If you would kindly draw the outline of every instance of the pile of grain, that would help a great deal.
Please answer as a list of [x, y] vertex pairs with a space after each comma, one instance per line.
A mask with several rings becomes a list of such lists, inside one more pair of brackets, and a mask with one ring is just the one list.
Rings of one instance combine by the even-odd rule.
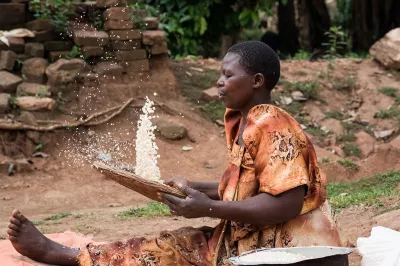
[[263, 251], [259, 252], [255, 252], [241, 257], [240, 260], [241, 263], [266, 263], [270, 264], [283, 263], [293, 263], [297, 262], [301, 260], [307, 259], [307, 257], [303, 256], [304, 255], [280, 251]]

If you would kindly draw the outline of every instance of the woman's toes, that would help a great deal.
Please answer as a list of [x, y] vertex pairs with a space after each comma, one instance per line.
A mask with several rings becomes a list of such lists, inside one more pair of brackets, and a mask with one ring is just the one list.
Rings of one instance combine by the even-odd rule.
[[10, 223], [16, 225], [17, 226], [21, 226], [21, 222], [17, 219], [15, 217], [11, 217], [9, 221]]
[[14, 230], [14, 231], [19, 232], [20, 227], [14, 224], [10, 223], [8, 226], [8, 228]]
[[18, 220], [22, 223], [24, 223], [28, 221], [28, 220], [23, 214], [18, 211], [17, 216], [16, 216]]
[[12, 229], [8, 229], [7, 232], [7, 233], [9, 236], [18, 237], [18, 232]]

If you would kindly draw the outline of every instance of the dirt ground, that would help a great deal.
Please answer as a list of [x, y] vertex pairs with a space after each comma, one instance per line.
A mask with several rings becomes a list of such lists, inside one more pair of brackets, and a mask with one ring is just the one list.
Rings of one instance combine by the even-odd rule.
[[[98, 241], [109, 241], [136, 236], [155, 237], [161, 231], [187, 226], [217, 225], [218, 221], [214, 219], [200, 219], [188, 220], [178, 217], [134, 218], [122, 221], [117, 215], [122, 211], [134, 207], [145, 206], [149, 201], [144, 197], [106, 179], [79, 156], [66, 153], [75, 149], [87, 139], [90, 130], [82, 128], [76, 131], [69, 130], [46, 133], [47, 144], [43, 151], [49, 154], [49, 158], [31, 158], [35, 170], [16, 174], [15, 176], [0, 175], [0, 232], [0, 237], [5, 237], [7, 222], [12, 209], [19, 209], [32, 220], [37, 221], [49, 216], [68, 211], [73, 215], [54, 221], [48, 221], [38, 226], [43, 233], [55, 233], [69, 230], [91, 235]], [[305, 113], [299, 109], [300, 115], [313, 122], [312, 115], [334, 111], [345, 113], [355, 110], [348, 107], [348, 100], [362, 96], [362, 104], [355, 111], [359, 120], [365, 120], [374, 125], [373, 130], [382, 130], [393, 129], [395, 134], [383, 140], [375, 140], [373, 144], [374, 148], [370, 155], [352, 159], [360, 165], [360, 170], [354, 173], [333, 161], [327, 161], [321, 164], [330, 182], [355, 180], [361, 177], [367, 177], [393, 169], [400, 169], [400, 148], [392, 143], [398, 133], [398, 124], [395, 119], [385, 120], [373, 117], [376, 112], [394, 105], [394, 98], [378, 93], [378, 89], [384, 87], [396, 87], [400, 89], [400, 81], [371, 60], [342, 60], [337, 62], [335, 75], [345, 77], [350, 72], [354, 74], [357, 85], [355, 90], [335, 92], [322, 80], [319, 100], [306, 101], [304, 109], [312, 110]], [[171, 86], [178, 86], [171, 73], [163, 74], [153, 72], [148, 82], [141, 87], [152, 86], [144, 90], [143, 94], [158, 93], [154, 98], [166, 104], [168, 108], [157, 107], [157, 112], [160, 116], [180, 123], [187, 128], [189, 137], [175, 141], [157, 138], [160, 157], [159, 164], [163, 178], [182, 176], [192, 180], [215, 181], [221, 177], [227, 163], [227, 156], [223, 128], [210, 121], [200, 110], [199, 106], [191, 99], [180, 96], [180, 88], [170, 89], [167, 93], [160, 79], [165, 78]], [[399, 210], [383, 214], [378, 207], [351, 207], [340, 212], [337, 216], [344, 235], [355, 245], [358, 237], [369, 235], [372, 226], [381, 225], [400, 230], [400, 224], [392, 222], [400, 220]], [[97, 136], [107, 136], [117, 142], [126, 142], [128, 152], [126, 159], [131, 163], [134, 159], [133, 143], [138, 112], [138, 108], [128, 108], [119, 116], [107, 123], [90, 129]], [[282, 63], [282, 78], [290, 82], [316, 79], [322, 69], [326, 69], [326, 63], [316, 62], [297, 61]], [[80, 105], [89, 106], [88, 110], [98, 110], [111, 94], [114, 102], [119, 102], [128, 95], [117, 91], [105, 93], [95, 89], [83, 89], [80, 96], [99, 93], [96, 108], [90, 106], [90, 101], [80, 101]], [[332, 152], [333, 143], [328, 143], [317, 136], [309, 134], [314, 143], [319, 158], [329, 157], [335, 160], [340, 157]], [[219, 62], [214, 60], [203, 60], [195, 63], [179, 62], [181, 68], [195, 67], [213, 69], [219, 69]], [[351, 257], [351, 265], [359, 265], [360, 258], [355, 253]], [[194, 148], [190, 151], [182, 151], [184, 145], [189, 145]], [[395, 199], [386, 198], [386, 202], [391, 205]], [[276, 93], [282, 92], [281, 85], [276, 88]]]

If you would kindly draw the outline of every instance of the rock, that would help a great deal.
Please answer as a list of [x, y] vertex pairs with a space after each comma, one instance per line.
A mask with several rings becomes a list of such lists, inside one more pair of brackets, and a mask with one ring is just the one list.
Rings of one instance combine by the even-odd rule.
[[294, 100], [290, 97], [282, 96], [280, 98], [280, 103], [283, 105], [290, 105], [293, 101]]
[[31, 43], [27, 43], [25, 46], [25, 54], [34, 57], [44, 57], [44, 45], [41, 43], [37, 43], [33, 42]]
[[47, 41], [56, 40], [57, 38], [57, 36], [54, 31], [36, 31], [38, 32], [33, 32], [35, 33], [35, 37], [31, 38], [27, 38], [28, 41], [33, 42], [42, 43]]
[[135, 73], [145, 71], [149, 71], [150, 69], [149, 60], [147, 59], [141, 59], [143, 60], [126, 61], [120, 62], [119, 65], [120, 65], [124, 68], [125, 72], [130, 73]]
[[26, 81], [37, 83], [44, 83], [46, 79], [45, 72], [48, 65], [48, 61], [42, 58], [32, 58], [27, 60], [26, 60], [23, 65], [21, 72], [25, 77]]
[[17, 118], [17, 122], [18, 121], [25, 124], [33, 126], [38, 126], [38, 124], [35, 117], [32, 113], [28, 112], [24, 112]]
[[0, 41], [0, 50], [4, 50], [6, 51], [10, 50], [15, 52], [16, 53], [24, 53], [25, 46], [25, 42], [23, 38], [15, 37], [7, 37], [10, 46], [8, 46], [4, 43]]
[[215, 121], [218, 126], [224, 127], [225, 126], [224, 121], [218, 119]]
[[73, 46], [73, 43], [70, 41], [48, 41], [44, 43], [44, 46], [47, 51], [68, 51], [72, 50]]
[[124, 30], [133, 29], [133, 21], [129, 20], [109, 20], [104, 23], [104, 28], [106, 31], [111, 30]]
[[96, 0], [96, 3], [97, 7], [104, 8], [106, 8], [114, 6], [126, 6], [128, 4], [128, 0]]
[[76, 31], [74, 34], [74, 43], [80, 46], [104, 46], [108, 44], [109, 42], [109, 35], [104, 31], [85, 31], [81, 30], [83, 31]]
[[336, 146], [333, 146], [332, 149], [336, 155], [340, 156], [341, 157], [345, 157], [345, 155], [343, 151], [340, 147]]
[[400, 150], [400, 135], [398, 136], [389, 143], [390, 145], [396, 149]]
[[208, 89], [203, 91], [202, 95], [202, 99], [206, 101], [215, 101], [219, 99], [218, 88], [216, 87], [212, 87]]
[[20, 83], [22, 83], [23, 80], [19, 77], [15, 75], [5, 71], [0, 71], [0, 92], [15, 92], [15, 91]]
[[304, 110], [310, 117], [316, 121], [319, 121], [325, 118], [325, 115], [318, 106], [313, 105], [315, 104], [310, 103], [306, 103]]
[[130, 20], [131, 11], [130, 7], [112, 7], [104, 11], [103, 16], [105, 20]]
[[37, 19], [32, 21], [31, 21], [26, 24], [26, 28], [32, 31], [50, 31], [54, 30], [54, 25], [52, 24], [51, 23], [49, 19]]
[[306, 101], [307, 99], [301, 91], [293, 91], [291, 94], [293, 99], [297, 101]]
[[50, 62], [55, 62], [60, 59], [66, 58], [66, 57], [70, 56], [71, 52], [72, 51], [54, 51], [49, 53], [49, 58]]
[[133, 50], [140, 49], [141, 47], [141, 41], [139, 40], [131, 40], [127, 41], [113, 41], [111, 44], [112, 48], [115, 50]]
[[[76, 21], [69, 21], [67, 25], [67, 32], [73, 35], [74, 32], [79, 31], [97, 31], [97, 30], [94, 25], [88, 23]], [[97, 14], [96, 16], [98, 16]]]
[[160, 44], [164, 42], [165, 40], [165, 36], [163, 31], [159, 30], [147, 30], [149, 31], [144, 31], [142, 35], [143, 37], [143, 41], [142, 39], [143, 44], [151, 46], [156, 44]]
[[123, 74], [124, 70], [125, 69], [121, 66], [117, 64], [110, 62], [99, 62], [94, 68], [94, 72], [98, 73], [100, 75], [120, 76]]
[[15, 3], [4, 3], [4, 0], [1, 5], [0, 24], [1, 25], [14, 25], [21, 24], [25, 23], [25, 4]]
[[40, 132], [36, 131], [28, 131], [27, 130], [26, 135], [35, 145], [36, 143], [36, 145], [41, 143], [41, 136]]
[[374, 150], [375, 140], [372, 136], [367, 133], [363, 131], [361, 131], [355, 134], [356, 138], [356, 143], [360, 150], [364, 158], [370, 155]]
[[117, 61], [129, 61], [145, 59], [147, 58], [147, 55], [146, 50], [142, 49], [138, 49], [140, 50], [124, 51], [115, 51], [115, 57]]
[[46, 74], [48, 78], [48, 83], [51, 87], [55, 86], [63, 85], [74, 82], [77, 78], [80, 72], [84, 72], [86, 64], [84, 60], [78, 59], [73, 59], [69, 60], [65, 59], [59, 59], [58, 61], [48, 66], [46, 70]]
[[100, 46], [85, 46], [81, 48], [81, 51], [84, 57], [87, 58], [100, 56], [104, 55], [104, 48]]
[[12, 71], [17, 57], [16, 53], [15, 53], [12, 51], [0, 51], [0, 71], [3, 70], [5, 70]]
[[369, 52], [373, 57], [383, 65], [388, 68], [395, 69], [400, 69], [400, 28], [397, 28], [390, 31], [382, 38], [372, 45]]
[[19, 96], [32, 96], [47, 97], [51, 96], [51, 94], [47, 85], [32, 83], [31, 83], [24, 82], [19, 85], [18, 84], [16, 95]]
[[48, 98], [42, 98], [30, 96], [24, 96], [20, 97], [16, 97], [16, 103], [22, 110], [29, 111], [50, 111], [54, 110], [56, 106], [56, 102], [54, 99]]
[[110, 30], [109, 32], [109, 36], [111, 40], [125, 41], [130, 40], [139, 40], [142, 38], [141, 31], [137, 29], [130, 29], [128, 30]]
[[0, 93], [0, 114], [2, 114], [9, 110], [10, 109], [9, 102], [11, 95], [6, 93]]
[[343, 126], [342, 126], [340, 121], [333, 118], [329, 118], [320, 122], [320, 124], [323, 128], [324, 127], [330, 131], [338, 135], [339, 134], [343, 133]]
[[167, 139], [172, 140], [177, 140], [181, 139], [185, 137], [187, 132], [186, 128], [182, 125], [169, 120], [162, 119], [155, 121], [155, 125], [157, 126], [157, 131], [159, 131], [161, 135]]
[[394, 129], [390, 129], [388, 130], [378, 131], [374, 131], [374, 135], [376, 139], [385, 139], [391, 136], [395, 131]]
[[191, 151], [193, 148], [194, 147], [188, 146], [183, 146], [182, 149], [182, 151]]
[[159, 44], [154, 44], [154, 45], [149, 47], [149, 51], [151, 55], [155, 55], [164, 54], [168, 53], [168, 46], [166, 42], [165, 41]]
[[24, 172], [31, 171], [32, 169], [32, 163], [31, 161], [24, 158], [15, 160], [9, 157], [2, 155], [0, 155], [0, 173], [6, 174], [6, 173], [10, 176], [14, 175], [15, 172]]
[[32, 157], [37, 157], [46, 158], [50, 157], [50, 155], [46, 153], [41, 152], [37, 152], [33, 154], [32, 153]]
[[157, 30], [159, 26], [159, 21], [157, 17], [146, 17], [145, 19], [144, 17], [144, 22], [147, 30]]

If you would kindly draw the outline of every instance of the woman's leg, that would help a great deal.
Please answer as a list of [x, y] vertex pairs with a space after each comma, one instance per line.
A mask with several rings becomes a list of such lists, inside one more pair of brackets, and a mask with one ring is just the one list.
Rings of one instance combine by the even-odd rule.
[[10, 219], [7, 234], [8, 232], [8, 237], [14, 247], [19, 253], [36, 261], [49, 264], [64, 265], [68, 266], [71, 265], [78, 265], [77, 258], [80, 252], [79, 250], [61, 245], [47, 238], [34, 226], [32, 222], [25, 217], [20, 211], [14, 210]]

